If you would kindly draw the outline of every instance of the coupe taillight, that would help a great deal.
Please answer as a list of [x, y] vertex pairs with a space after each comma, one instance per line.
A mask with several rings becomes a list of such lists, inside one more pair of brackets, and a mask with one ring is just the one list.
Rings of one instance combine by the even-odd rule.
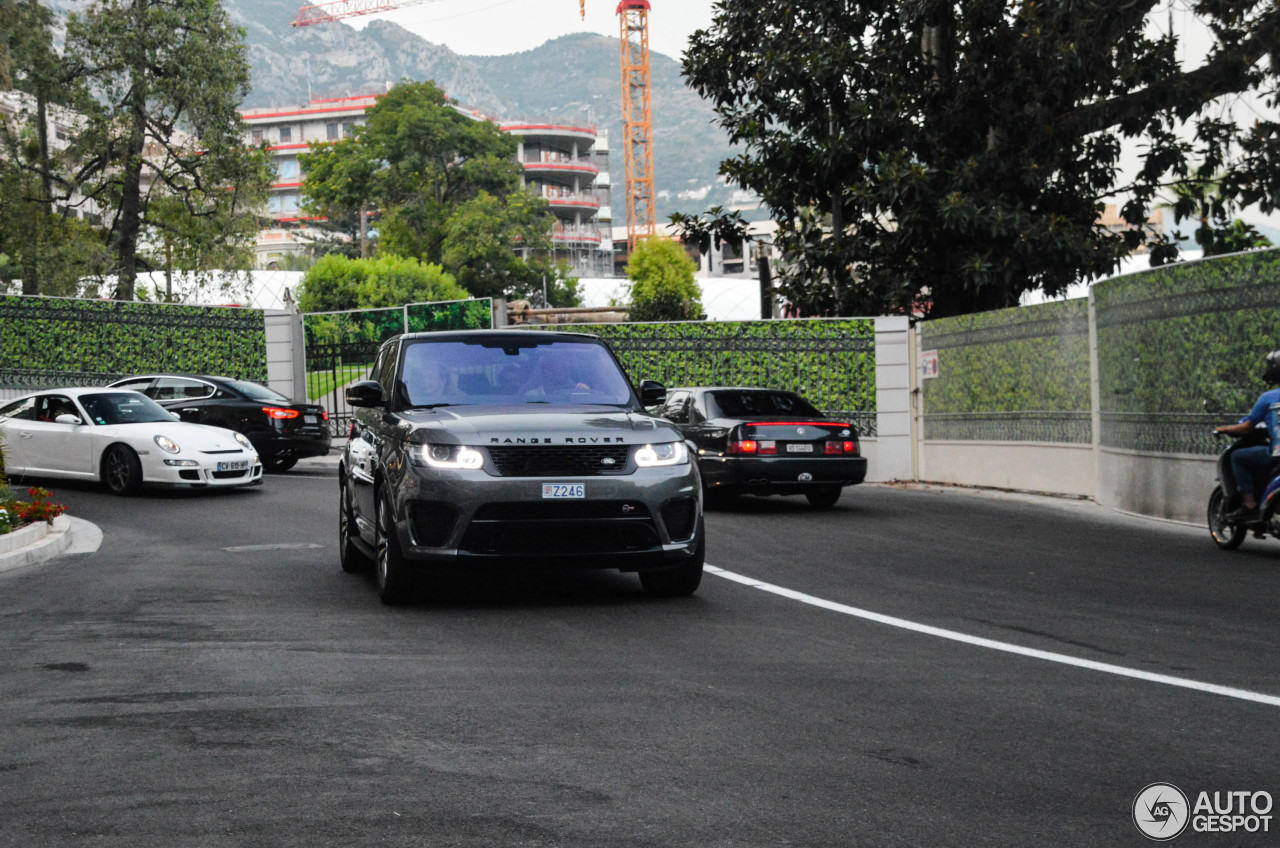
[[753, 455], [758, 453], [759, 447], [759, 443], [754, 440], [740, 440], [736, 441], [729, 441], [728, 446], [727, 453], [734, 455]]
[[263, 407], [262, 409], [268, 418], [275, 420], [292, 419], [298, 417], [300, 413], [296, 410], [276, 407]]
[[852, 454], [856, 455], [858, 452], [858, 445], [856, 441], [850, 440], [845, 440], [841, 441], [827, 441], [825, 444], [825, 453], [828, 455], [839, 455]]
[[321, 417], [323, 421], [328, 421], [329, 417], [327, 412], [322, 406], [320, 410]]

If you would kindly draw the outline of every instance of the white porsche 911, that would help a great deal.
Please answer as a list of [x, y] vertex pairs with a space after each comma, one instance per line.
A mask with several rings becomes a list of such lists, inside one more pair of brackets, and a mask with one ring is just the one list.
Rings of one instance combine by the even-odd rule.
[[93, 388], [65, 388], [34, 393], [0, 404], [0, 430], [3, 434], [6, 475], [99, 480], [117, 494], [130, 494], [144, 485], [223, 487], [261, 485], [264, 471], [255, 449], [244, 435], [227, 429], [183, 422], [145, 395], [131, 390]]

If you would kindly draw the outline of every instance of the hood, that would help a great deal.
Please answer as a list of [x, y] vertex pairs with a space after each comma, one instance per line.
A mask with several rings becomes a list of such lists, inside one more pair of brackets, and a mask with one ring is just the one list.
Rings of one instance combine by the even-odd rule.
[[173, 421], [101, 426], [94, 427], [95, 435], [117, 438], [141, 439], [149, 441], [158, 435], [163, 435], [175, 442], [182, 450], [177, 456], [195, 452], [246, 450], [235, 438], [233, 431], [223, 428], [186, 422]]
[[455, 443], [479, 446], [500, 445], [639, 444], [682, 440], [679, 431], [669, 422], [641, 413], [621, 410], [613, 406], [522, 404], [518, 406], [457, 406], [425, 411], [404, 413], [404, 418], [415, 426], [409, 436], [410, 441]]

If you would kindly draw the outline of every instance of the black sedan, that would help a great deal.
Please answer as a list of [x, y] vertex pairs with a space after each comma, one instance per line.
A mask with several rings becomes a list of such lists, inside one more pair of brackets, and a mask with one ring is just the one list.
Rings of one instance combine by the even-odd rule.
[[701, 387], [671, 389], [656, 414], [674, 423], [695, 448], [704, 488], [709, 500], [729, 494], [803, 494], [815, 508], [831, 507], [839, 500], [843, 487], [863, 482], [868, 464], [862, 455], [855, 426], [824, 415], [801, 397], [791, 392], [757, 388]]
[[186, 421], [222, 427], [243, 433], [256, 449], [265, 467], [270, 470], [283, 471], [293, 467], [300, 458], [326, 455], [330, 450], [331, 434], [327, 412], [319, 405], [294, 403], [284, 396], [256, 382], [206, 375], [160, 374], [130, 377], [110, 385], [114, 388], [124, 388], [142, 392]]

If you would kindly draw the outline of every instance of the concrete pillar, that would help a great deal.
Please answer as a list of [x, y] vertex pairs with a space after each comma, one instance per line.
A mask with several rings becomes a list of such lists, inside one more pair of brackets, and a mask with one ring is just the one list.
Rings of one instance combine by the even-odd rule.
[[912, 387], [909, 319], [905, 316], [888, 316], [875, 319], [877, 434], [873, 445], [868, 445], [868, 481], [913, 480], [911, 404]]

